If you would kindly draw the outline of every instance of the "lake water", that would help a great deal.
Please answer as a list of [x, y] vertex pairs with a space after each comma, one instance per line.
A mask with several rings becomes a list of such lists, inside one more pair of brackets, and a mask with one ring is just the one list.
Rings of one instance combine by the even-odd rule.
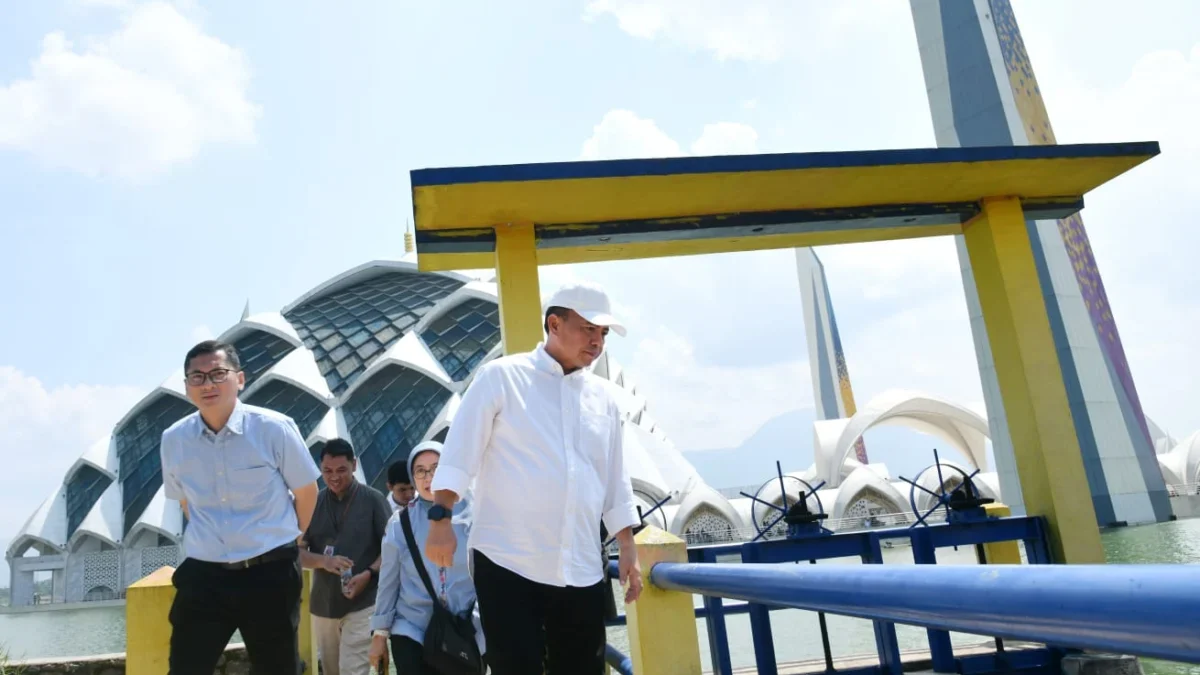
[[[0, 647], [7, 647], [11, 659], [57, 656], [76, 656], [124, 651], [124, 607], [115, 606], [0, 615]], [[1200, 563], [1200, 518], [1107, 531], [1102, 537], [1109, 563]], [[772, 611], [771, 618], [777, 657], [781, 661], [823, 659], [817, 614], [800, 610]], [[874, 636], [870, 621], [827, 615], [831, 648], [835, 658], [861, 654], [874, 654]], [[754, 659], [748, 615], [737, 615], [726, 618], [734, 667], [753, 665]], [[1143, 659], [1147, 675], [1200, 675], [1199, 667]], [[896, 626], [901, 650], [927, 648], [926, 630], [908, 626]], [[968, 548], [938, 550], [938, 564], [975, 564], [974, 551]], [[913, 564], [910, 547], [898, 547], [884, 550], [885, 564]], [[623, 652], [628, 653], [628, 643], [624, 628], [610, 628], [609, 641]], [[955, 645], [973, 645], [988, 642], [987, 638], [975, 635], [951, 634]], [[710, 668], [705, 623], [698, 620], [702, 658], [706, 670]], [[819, 564], [858, 564], [856, 559], [825, 561]]]

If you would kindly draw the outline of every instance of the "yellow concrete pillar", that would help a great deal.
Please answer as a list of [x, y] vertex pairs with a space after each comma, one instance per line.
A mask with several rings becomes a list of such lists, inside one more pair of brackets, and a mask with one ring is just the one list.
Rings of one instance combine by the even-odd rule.
[[310, 609], [310, 602], [314, 570], [310, 569], [303, 569], [303, 583], [299, 616], [298, 633], [298, 640], [300, 657], [307, 665], [306, 673], [315, 674], [318, 670], [318, 660], [317, 645], [313, 635], [312, 619]]
[[630, 645], [630, 655], [636, 675], [700, 675], [701, 669], [698, 634], [692, 596], [684, 593], [656, 589], [650, 584], [649, 575], [652, 568], [658, 562], [688, 562], [686, 544], [684, 540], [653, 526], [647, 526], [636, 535], [635, 539], [643, 580], [643, 591], [638, 601], [626, 606], [627, 628]]
[[172, 630], [168, 615], [176, 593], [171, 580], [175, 569], [171, 567], [163, 567], [129, 586], [126, 595], [126, 675], [163, 675], [168, 672], [170, 641]]
[[496, 240], [495, 259], [502, 339], [504, 354], [510, 354], [533, 350], [544, 337], [535, 235], [533, 225], [525, 223], [503, 225], [495, 227]]
[[[983, 549], [987, 564], [1021, 564], [1020, 545], [1019, 541], [1003, 541], [983, 544]], [[1003, 503], [994, 503], [983, 506], [989, 517], [1002, 518], [1011, 516], [1011, 508]]]
[[1049, 525], [1051, 550], [1056, 561], [1068, 563], [1104, 563], [1104, 557], [1084, 466], [1034, 258], [1032, 246], [1019, 199], [1010, 197], [984, 200], [982, 213], [964, 226], [965, 239], [1006, 414], [1027, 513], [1045, 517]]

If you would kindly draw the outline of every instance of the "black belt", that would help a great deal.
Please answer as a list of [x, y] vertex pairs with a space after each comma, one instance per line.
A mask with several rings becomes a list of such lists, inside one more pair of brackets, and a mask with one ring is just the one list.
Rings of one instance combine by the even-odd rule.
[[294, 543], [289, 543], [254, 557], [241, 561], [230, 563], [215, 563], [224, 569], [235, 570], [239, 570], [249, 568], [257, 565], [290, 558], [295, 559], [298, 554], [298, 546]]

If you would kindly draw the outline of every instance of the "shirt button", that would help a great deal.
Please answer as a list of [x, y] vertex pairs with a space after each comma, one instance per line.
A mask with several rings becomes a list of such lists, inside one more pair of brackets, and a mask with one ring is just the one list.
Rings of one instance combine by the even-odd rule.
[[223, 503], [227, 501], [226, 498], [221, 498], [220, 502], [221, 501]]

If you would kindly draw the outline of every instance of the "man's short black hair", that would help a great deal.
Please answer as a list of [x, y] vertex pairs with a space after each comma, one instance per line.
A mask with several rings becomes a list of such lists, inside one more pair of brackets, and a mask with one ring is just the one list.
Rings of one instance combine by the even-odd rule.
[[548, 320], [551, 315], [557, 316], [564, 321], [569, 317], [571, 310], [563, 307], [556, 306], [548, 307], [545, 314], [543, 328], [548, 335], [549, 331]]
[[396, 461], [389, 466], [387, 476], [387, 485], [392, 486], [399, 484], [411, 484], [411, 479], [408, 470], [406, 461]]
[[219, 352], [224, 353], [226, 361], [231, 369], [235, 371], [241, 371], [240, 359], [235, 347], [233, 345], [217, 340], [207, 340], [197, 344], [188, 351], [185, 360], [184, 368], [186, 372], [190, 366], [191, 361], [196, 357], [211, 354], [215, 354]]
[[355, 461], [355, 454], [351, 443], [345, 439], [335, 438], [327, 442], [322, 449], [320, 456], [322, 459], [327, 456], [332, 457], [343, 457], [350, 461]]

